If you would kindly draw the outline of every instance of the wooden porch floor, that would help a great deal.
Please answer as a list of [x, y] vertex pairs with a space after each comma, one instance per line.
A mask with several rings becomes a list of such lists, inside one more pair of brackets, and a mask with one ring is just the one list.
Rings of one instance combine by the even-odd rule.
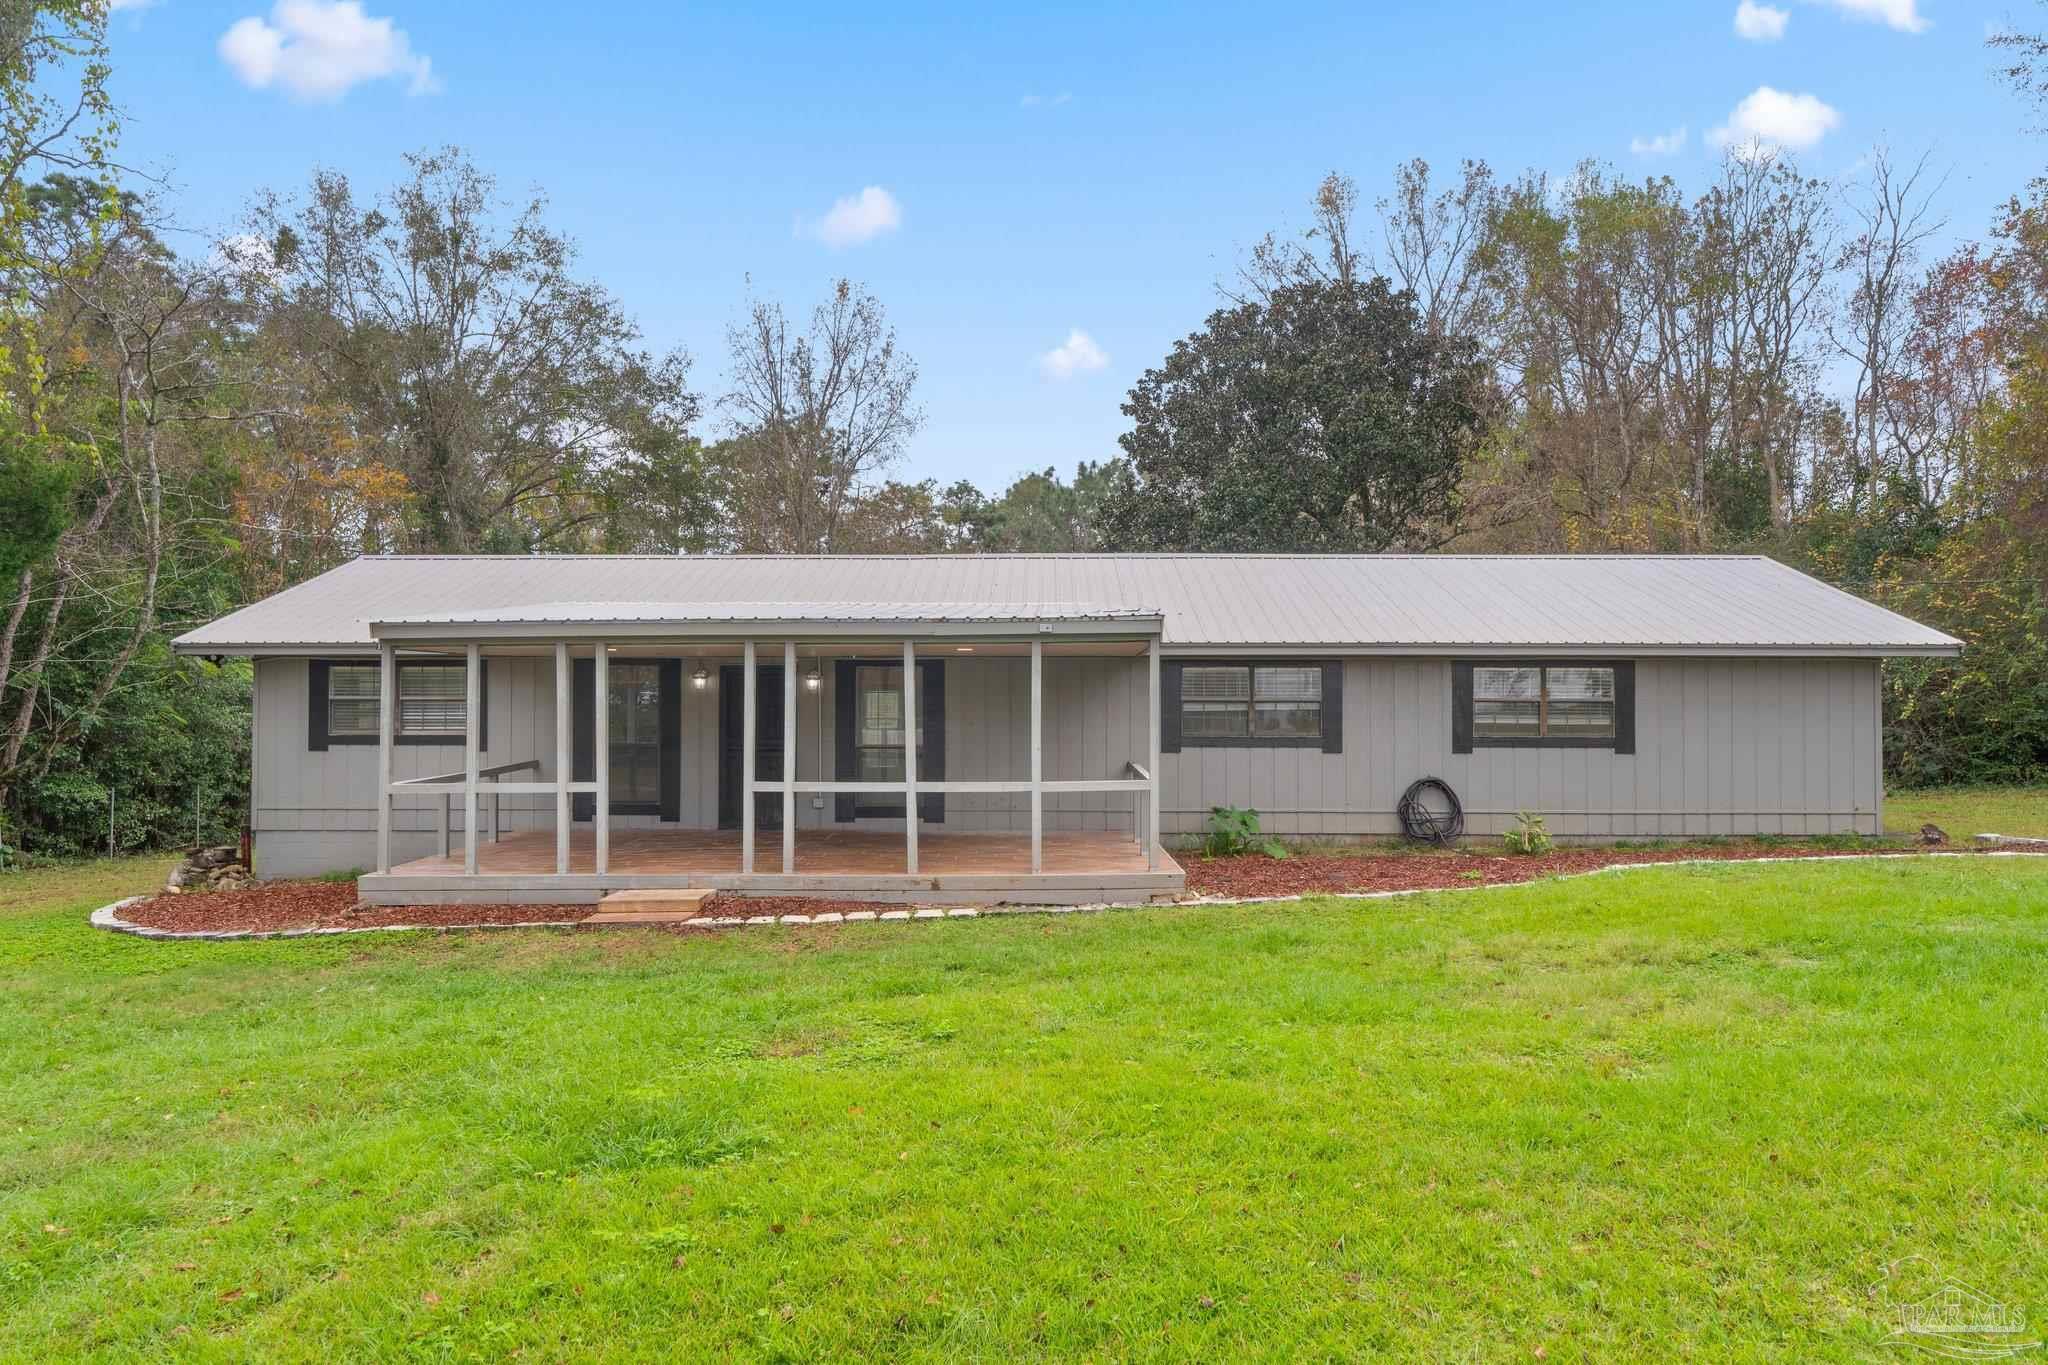
[[[607, 868], [609, 876], [739, 875], [741, 868], [741, 835], [736, 831], [689, 829], [614, 829]], [[901, 876], [905, 871], [905, 847], [902, 833], [840, 830], [799, 830], [796, 841], [795, 874], [812, 877]], [[919, 876], [1031, 876], [1029, 834], [923, 832], [920, 836]], [[1132, 875], [1148, 872], [1143, 847], [1129, 835], [1100, 832], [1047, 832], [1042, 839], [1044, 876]], [[556, 873], [555, 835], [548, 830], [511, 833], [496, 842], [478, 843], [479, 876], [547, 876]], [[426, 857], [392, 867], [391, 877], [463, 875], [464, 857], [459, 838], [451, 857]], [[781, 833], [757, 833], [755, 873], [777, 875], [783, 870]], [[595, 870], [593, 836], [586, 828], [571, 833], [570, 874], [591, 874]], [[1157, 871], [1179, 873], [1178, 866], [1162, 849]]]

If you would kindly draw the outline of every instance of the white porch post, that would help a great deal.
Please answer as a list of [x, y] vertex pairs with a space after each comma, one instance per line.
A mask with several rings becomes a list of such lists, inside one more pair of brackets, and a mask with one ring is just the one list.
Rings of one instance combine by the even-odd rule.
[[396, 650], [388, 641], [380, 648], [379, 693], [379, 738], [377, 820], [377, 861], [379, 873], [387, 873], [391, 870], [392, 800], [390, 789], [393, 778], [393, 736], [395, 725], [396, 669]]
[[572, 777], [572, 667], [567, 642], [557, 642], [554, 647], [555, 683], [556, 870], [558, 874], [568, 874], [572, 827], [572, 799], [569, 787]]
[[747, 639], [743, 645], [742, 814], [741, 873], [750, 876], [755, 870], [755, 809], [757, 703], [756, 680], [757, 649], [755, 640]]
[[1148, 773], [1149, 778], [1147, 828], [1141, 835], [1146, 841], [1146, 858], [1148, 870], [1156, 869], [1159, 854], [1161, 825], [1160, 797], [1161, 733], [1163, 717], [1161, 650], [1161, 638], [1155, 634], [1148, 643], [1149, 702], [1148, 715], [1150, 735]]
[[918, 708], [915, 643], [906, 639], [903, 646], [903, 685], [905, 772], [906, 868], [909, 875], [917, 876], [919, 869], [919, 817], [917, 797], [917, 766]]
[[610, 820], [609, 801], [608, 646], [600, 640], [594, 647], [593, 765], [596, 790], [594, 797], [594, 872], [601, 877], [608, 872]]
[[478, 833], [480, 761], [481, 660], [480, 645], [471, 641], [466, 650], [464, 825], [464, 875], [475, 876], [478, 872]]
[[785, 642], [783, 678], [783, 741], [782, 774], [784, 785], [782, 796], [782, 869], [785, 876], [795, 872], [796, 805], [793, 784], [797, 770], [797, 649], [794, 642]]
[[1030, 678], [1031, 713], [1030, 736], [1030, 782], [1031, 871], [1035, 876], [1043, 872], [1043, 792], [1042, 788], [1043, 718], [1043, 645], [1040, 639], [1034, 638], [1031, 647]]

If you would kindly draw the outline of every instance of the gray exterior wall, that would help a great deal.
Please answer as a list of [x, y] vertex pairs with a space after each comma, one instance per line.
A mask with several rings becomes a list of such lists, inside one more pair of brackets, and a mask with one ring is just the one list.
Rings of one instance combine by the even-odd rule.
[[1512, 827], [1517, 810], [1541, 813], [1554, 837], [1593, 840], [1759, 834], [1808, 835], [1881, 832], [1881, 734], [1877, 661], [1856, 659], [1644, 658], [1635, 663], [1637, 746], [1633, 756], [1596, 749], [1485, 748], [1463, 756], [1451, 753], [1451, 660], [1436, 658], [1355, 657], [1346, 661], [1344, 754], [1296, 749], [1192, 748], [1163, 756], [1162, 824], [1167, 833], [1197, 832], [1214, 804], [1256, 807], [1266, 830], [1287, 835], [1348, 837], [1398, 834], [1397, 803], [1408, 784], [1422, 775], [1441, 777], [1459, 794], [1472, 835], [1493, 835]]
[[[1472, 834], [1497, 834], [1523, 809], [1544, 814], [1553, 835], [1571, 839], [1879, 833], [1881, 790], [1878, 666], [1874, 660], [1647, 658], [1636, 663], [1637, 753], [1625, 756], [1593, 749], [1488, 749], [1452, 755], [1449, 659], [1356, 657], [1346, 660], [1343, 754], [1304, 749], [1192, 748], [1162, 756], [1162, 829], [1169, 835], [1199, 833], [1212, 805], [1255, 806], [1272, 833], [1335, 839], [1397, 834], [1396, 802], [1411, 780], [1438, 775], [1459, 791]], [[288, 876], [371, 866], [375, 860], [375, 745], [307, 750], [307, 661], [274, 657], [257, 662], [252, 818], [259, 875]], [[1113, 778], [1151, 751], [1144, 658], [1046, 658], [1045, 776], [1049, 779]], [[958, 780], [1029, 778], [1029, 668], [1022, 658], [947, 656], [947, 776]], [[490, 660], [488, 766], [534, 757], [551, 781], [555, 757], [552, 659], [504, 655]], [[682, 826], [717, 824], [717, 669], [708, 688], [682, 690]], [[826, 659], [819, 692], [799, 691], [798, 778], [813, 781], [833, 774], [832, 666]], [[1048, 796], [1048, 830], [1132, 829], [1132, 801], [1120, 794]], [[950, 795], [946, 830], [1028, 830], [1028, 799], [1020, 795]], [[394, 857], [402, 861], [438, 851], [433, 803], [401, 798], [394, 813]], [[461, 770], [462, 747], [454, 745], [395, 748], [399, 777]], [[507, 829], [552, 827], [552, 797], [502, 798]], [[831, 798], [798, 797], [799, 827], [831, 825]], [[614, 816], [614, 827], [660, 824], [651, 816]]]

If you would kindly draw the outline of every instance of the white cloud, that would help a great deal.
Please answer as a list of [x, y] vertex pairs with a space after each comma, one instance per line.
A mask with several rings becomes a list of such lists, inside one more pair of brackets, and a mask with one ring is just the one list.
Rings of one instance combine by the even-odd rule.
[[1040, 356], [1039, 369], [1047, 379], [1064, 380], [1072, 377], [1078, 373], [1100, 371], [1108, 366], [1110, 359], [1106, 352], [1085, 332], [1077, 328], [1071, 330], [1064, 343]]
[[1661, 157], [1674, 155], [1683, 149], [1688, 140], [1689, 132], [1687, 127], [1681, 126], [1666, 133], [1645, 137], [1639, 136], [1632, 138], [1630, 145], [1631, 152], [1639, 156]]
[[244, 83], [259, 90], [279, 86], [297, 99], [335, 101], [360, 82], [390, 78], [405, 78], [409, 95], [432, 93], [440, 88], [427, 57], [414, 52], [407, 34], [387, 18], [368, 17], [358, 0], [277, 0], [268, 20], [252, 16], [237, 21], [218, 39], [218, 53]]
[[902, 215], [900, 203], [886, 190], [878, 186], [867, 186], [857, 193], [837, 199], [823, 216], [807, 226], [799, 223], [799, 235], [809, 235], [835, 249], [866, 243], [900, 226]]
[[1068, 104], [1073, 98], [1071, 92], [1063, 91], [1053, 95], [1045, 95], [1034, 93], [1027, 93], [1020, 98], [1020, 105], [1027, 108], [1045, 106], [1058, 106]]
[[1740, 0], [1734, 18], [1734, 29], [1738, 36], [1751, 41], [1774, 42], [1784, 37], [1790, 16], [1789, 11], [1749, 0]]
[[1917, 34], [1927, 30], [1931, 23], [1918, 13], [1917, 0], [1808, 0], [1809, 3], [1822, 3], [1840, 11], [1850, 17], [1883, 24], [1896, 30]]
[[1789, 94], [1767, 86], [1761, 86], [1735, 106], [1726, 125], [1712, 130], [1708, 140], [1717, 146], [1764, 153], [1780, 148], [1803, 149], [1812, 147], [1842, 122], [1839, 112], [1812, 94]]

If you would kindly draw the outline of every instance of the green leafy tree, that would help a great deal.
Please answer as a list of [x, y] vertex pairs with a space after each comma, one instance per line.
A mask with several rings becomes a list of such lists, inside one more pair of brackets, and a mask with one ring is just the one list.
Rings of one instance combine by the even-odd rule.
[[690, 427], [699, 405], [687, 386], [687, 355], [646, 351], [636, 326], [609, 292], [575, 274], [575, 243], [546, 225], [538, 196], [514, 211], [498, 201], [496, 180], [452, 148], [407, 157], [408, 176], [387, 193], [364, 200], [340, 173], [320, 171], [302, 202], [271, 195], [256, 206], [248, 234], [229, 245], [271, 348], [299, 365], [281, 368], [271, 396], [299, 428], [318, 426], [335, 409], [349, 414], [345, 459], [400, 472], [413, 494], [397, 548], [454, 552], [581, 547], [606, 511], [601, 488], [606, 467]]
[[1429, 334], [1410, 296], [1377, 277], [1358, 283], [1318, 279], [1277, 287], [1261, 298], [1213, 313], [1203, 330], [1178, 343], [1164, 363], [1142, 375], [1122, 408], [1134, 427], [1119, 439], [1125, 453], [1100, 510], [1104, 545], [1123, 550], [1356, 551], [1434, 548], [1455, 536], [1460, 518], [1459, 483], [1465, 459], [1481, 438], [1487, 375], [1470, 341]]

